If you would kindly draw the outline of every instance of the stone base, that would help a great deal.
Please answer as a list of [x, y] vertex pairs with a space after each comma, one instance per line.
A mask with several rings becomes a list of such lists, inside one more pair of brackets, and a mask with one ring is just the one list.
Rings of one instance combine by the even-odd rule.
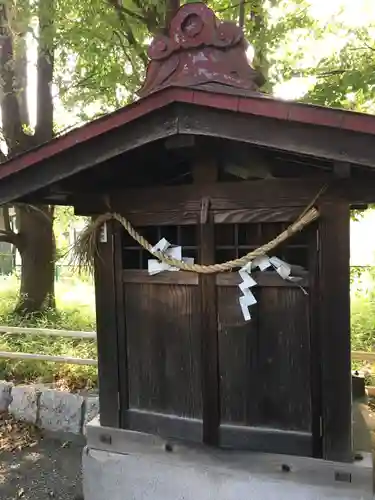
[[364, 455], [363, 460], [352, 464], [342, 464], [307, 458], [210, 449], [203, 446], [187, 446], [186, 443], [168, 442], [158, 437], [136, 432], [101, 427], [97, 421], [87, 426], [87, 445], [83, 454], [83, 479], [85, 500], [102, 500], [107, 498], [113, 500], [240, 500], [261, 499], [274, 500], [319, 500], [323, 499], [360, 500], [369, 500], [373, 498], [372, 459], [370, 455]]

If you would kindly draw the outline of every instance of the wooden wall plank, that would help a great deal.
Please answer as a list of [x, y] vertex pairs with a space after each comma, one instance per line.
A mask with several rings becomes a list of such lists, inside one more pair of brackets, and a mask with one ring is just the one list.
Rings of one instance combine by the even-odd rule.
[[183, 134], [193, 134], [202, 135], [241, 142], [312, 157], [341, 161], [345, 161], [360, 165], [374, 167], [375, 147], [372, 134], [356, 133], [338, 128], [330, 127], [327, 134], [327, 127], [297, 122], [289, 120], [279, 120], [255, 115], [238, 113], [210, 108], [200, 108], [187, 104], [181, 107], [182, 112], [179, 117], [179, 132]]
[[311, 391], [310, 366], [309, 309], [309, 298], [299, 288], [261, 288], [258, 307], [259, 327], [259, 358], [261, 363], [258, 367], [258, 376], [263, 386], [261, 406], [263, 425], [289, 430], [307, 431], [311, 432]]
[[[203, 441], [207, 444], [214, 445], [218, 445], [218, 432], [220, 421], [219, 379], [218, 368], [218, 345], [216, 279], [214, 275], [209, 275], [199, 274], [199, 286], [201, 306], [201, 327], [202, 377], [203, 417]], [[214, 227], [212, 217], [209, 213], [207, 222], [200, 224], [199, 228], [200, 234], [200, 264], [210, 264], [215, 263], [215, 252]]]
[[[147, 270], [124, 270], [122, 273], [122, 279], [124, 283], [154, 284], [163, 285], [176, 285], [197, 286], [199, 281], [198, 274], [193, 272], [177, 271], [179, 272], [166, 272], [151, 276]], [[276, 272], [254, 272], [253, 276], [259, 286], [266, 287], [290, 287], [294, 285], [282, 279]], [[233, 287], [237, 287], [241, 280], [240, 276], [235, 272], [226, 272], [224, 273], [215, 274], [215, 281], [217, 286]], [[309, 287], [309, 277], [308, 272], [299, 270], [294, 274], [292, 265], [292, 272], [293, 276], [300, 276], [302, 279], [300, 285], [307, 288]]]
[[323, 457], [330, 460], [349, 461], [352, 457], [351, 380], [350, 337], [350, 273], [349, 269], [350, 247], [350, 218], [349, 207], [347, 203], [320, 204], [321, 217], [319, 227], [319, 239], [320, 265], [319, 271], [320, 295], [319, 300], [321, 347], [322, 395], [323, 429]]
[[97, 333], [98, 366], [100, 393], [99, 391], [100, 407], [100, 417], [102, 425], [112, 427], [120, 427], [119, 397], [120, 387], [118, 364], [118, 312], [116, 290], [115, 242], [115, 229], [114, 222], [110, 220], [107, 224], [107, 242], [98, 243], [98, 254], [95, 260], [96, 327]]
[[114, 220], [113, 226], [114, 268], [113, 272], [114, 274], [116, 307], [117, 329], [118, 361], [119, 392], [120, 398], [120, 405], [119, 409], [120, 415], [120, 426], [125, 429], [126, 425], [124, 415], [129, 406], [128, 366], [127, 347], [127, 337], [125, 315], [124, 288], [122, 276], [123, 265], [122, 242], [122, 228], [118, 222]]
[[[218, 290], [219, 345], [219, 360], [221, 389], [220, 393], [221, 399], [221, 427], [226, 424], [247, 425], [254, 426], [262, 424], [259, 406], [260, 392], [262, 386], [258, 371], [258, 304], [251, 308], [252, 321], [245, 322], [239, 305], [240, 289], [222, 285]], [[258, 289], [253, 291], [256, 297], [260, 296]]]
[[[147, 213], [167, 214], [171, 213], [170, 217], [176, 218], [175, 213], [184, 214], [196, 213], [200, 211], [202, 197], [210, 198], [210, 208], [213, 213], [224, 211], [255, 209], [261, 209], [259, 222], [265, 215], [269, 216], [271, 209], [277, 208], [282, 212], [291, 208], [305, 208], [330, 178], [324, 177], [314, 179], [273, 179], [254, 181], [209, 183], [173, 186], [173, 190], [167, 186], [160, 186], [156, 188], [132, 188], [111, 192], [111, 206], [113, 210], [126, 214], [132, 220], [137, 221], [136, 217], [141, 217], [147, 206]], [[89, 213], [102, 213], [108, 210], [104, 200], [98, 194], [81, 192], [75, 203], [76, 213], [82, 215]], [[186, 214], [181, 219], [184, 221]], [[326, 197], [330, 194], [326, 193]]]
[[159, 284], [147, 284], [125, 283], [125, 294], [126, 321], [128, 344], [129, 390], [129, 405], [131, 409], [175, 415], [180, 417], [201, 418], [202, 414], [200, 356], [199, 323], [199, 300], [197, 287], [178, 285], [163, 286], [162, 291]]
[[313, 436], [312, 443], [312, 452], [314, 457], [318, 458], [322, 458], [322, 421], [321, 364], [321, 339], [320, 335], [319, 310], [320, 305], [319, 300], [319, 241], [318, 222], [316, 222], [310, 227], [309, 234], [309, 276], [310, 282], [309, 291], [310, 350], [311, 354], [310, 361], [311, 385], [312, 423], [312, 432]]

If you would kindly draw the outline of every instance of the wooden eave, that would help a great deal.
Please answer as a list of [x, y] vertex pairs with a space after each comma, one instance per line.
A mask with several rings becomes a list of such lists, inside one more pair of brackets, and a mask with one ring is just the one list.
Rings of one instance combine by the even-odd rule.
[[164, 89], [104, 117], [94, 121], [14, 158], [0, 165], [0, 203], [10, 202], [119, 155], [148, 143], [177, 134], [190, 134], [229, 139], [296, 154], [335, 161], [343, 161], [368, 167], [375, 167], [375, 117], [370, 115], [279, 100], [255, 93], [252, 97], [177, 87]]

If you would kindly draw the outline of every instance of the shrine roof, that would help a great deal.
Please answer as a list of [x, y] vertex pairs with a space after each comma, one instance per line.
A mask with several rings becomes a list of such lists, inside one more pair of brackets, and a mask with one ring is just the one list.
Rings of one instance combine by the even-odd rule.
[[[328, 132], [333, 129], [350, 132], [354, 135], [375, 135], [375, 117], [366, 114], [276, 99], [259, 91], [264, 79], [248, 62], [246, 56], [247, 43], [241, 29], [232, 23], [218, 21], [211, 10], [202, 3], [184, 5], [173, 20], [168, 35], [161, 35], [152, 42], [149, 51], [150, 62], [145, 83], [136, 102], [58, 137], [36, 148], [15, 157], [0, 165], [0, 184], [7, 178], [49, 159], [53, 159], [70, 149], [85, 145], [95, 147], [101, 138], [144, 117], [160, 112], [174, 104], [199, 109], [201, 114], [215, 110], [233, 113], [233, 117], [244, 116], [243, 125], [246, 129], [246, 118], [264, 117], [281, 123], [324, 128]], [[231, 120], [227, 120], [223, 127], [232, 128]], [[345, 156], [345, 144], [343, 144], [343, 156]], [[199, 124], [194, 133], [199, 133]], [[207, 134], [206, 128], [201, 134]]]

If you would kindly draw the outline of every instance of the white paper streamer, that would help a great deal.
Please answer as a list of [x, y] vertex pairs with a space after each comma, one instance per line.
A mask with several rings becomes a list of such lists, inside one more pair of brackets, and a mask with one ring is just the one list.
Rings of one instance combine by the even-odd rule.
[[[182, 257], [182, 246], [174, 246], [163, 237], [152, 249], [152, 253], [159, 252], [163, 253], [166, 257], [172, 259], [182, 261], [188, 264], [194, 264], [194, 259], [187, 257]], [[148, 259], [148, 271], [150, 275], [154, 275], [164, 271], [179, 271], [179, 268], [171, 266], [156, 259]]]
[[251, 288], [258, 285], [251, 275], [251, 273], [254, 269], [259, 268], [261, 272], [272, 267], [277, 272], [282, 279], [290, 281], [297, 284], [307, 296], [307, 293], [305, 289], [297, 283], [303, 278], [291, 276], [291, 266], [277, 257], [269, 257], [266, 255], [258, 257], [244, 266], [239, 272], [242, 282], [238, 285], [243, 295], [239, 297], [239, 301], [243, 316], [246, 322], [251, 319], [249, 308], [257, 302], [256, 299], [250, 289]]

